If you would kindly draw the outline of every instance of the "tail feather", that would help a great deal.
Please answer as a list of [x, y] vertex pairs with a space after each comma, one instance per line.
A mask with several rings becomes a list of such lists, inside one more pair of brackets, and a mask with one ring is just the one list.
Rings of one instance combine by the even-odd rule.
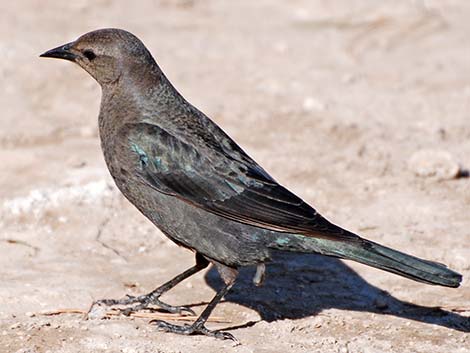
[[363, 243], [353, 247], [351, 252], [346, 254], [345, 258], [349, 259], [409, 278], [417, 281], [451, 287], [458, 287], [462, 279], [461, 275], [449, 269], [444, 265], [434, 262], [417, 258], [378, 244], [370, 241], [364, 241]]
[[458, 287], [462, 279], [460, 274], [449, 269], [443, 264], [421, 259], [392, 249], [362, 238], [357, 238], [351, 241], [338, 241], [294, 235], [285, 237], [283, 236], [281, 240], [277, 239], [269, 246], [282, 250], [306, 252], [313, 252], [355, 261], [418, 281], [430, 284], [451, 287]]

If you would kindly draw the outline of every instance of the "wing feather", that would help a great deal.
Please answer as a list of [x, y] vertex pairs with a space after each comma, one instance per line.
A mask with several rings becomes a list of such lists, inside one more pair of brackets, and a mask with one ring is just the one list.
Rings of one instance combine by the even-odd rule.
[[128, 170], [133, 175], [138, 175], [140, 180], [157, 191], [177, 197], [184, 201], [213, 213], [232, 220], [252, 225], [282, 232], [298, 233], [310, 236], [334, 239], [357, 239], [355, 235], [329, 222], [302, 200], [279, 184], [231, 140], [227, 143], [218, 145], [213, 141], [208, 145], [195, 147], [154, 124], [146, 123], [126, 125], [119, 133], [116, 155], [125, 155], [127, 160], [134, 159], [133, 170]]

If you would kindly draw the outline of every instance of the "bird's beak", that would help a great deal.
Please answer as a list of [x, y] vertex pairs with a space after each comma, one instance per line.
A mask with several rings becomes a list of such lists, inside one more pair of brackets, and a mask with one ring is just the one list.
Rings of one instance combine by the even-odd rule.
[[63, 59], [71, 61], [75, 61], [75, 60], [78, 56], [72, 52], [70, 50], [73, 44], [73, 42], [71, 42], [53, 49], [49, 50], [44, 53], [40, 55], [40, 57], [44, 57], [55, 58]]

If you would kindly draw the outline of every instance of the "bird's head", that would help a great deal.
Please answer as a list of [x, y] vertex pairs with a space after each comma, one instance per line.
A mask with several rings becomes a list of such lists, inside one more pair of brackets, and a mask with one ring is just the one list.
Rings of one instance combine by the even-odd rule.
[[119, 29], [101, 29], [84, 34], [74, 41], [50, 50], [40, 55], [40, 57], [46, 57], [64, 59], [74, 62], [88, 72], [102, 87], [116, 82], [124, 75], [134, 72], [138, 75], [138, 68], [150, 63], [154, 64], [153, 58], [142, 42], [134, 35], [126, 31]]

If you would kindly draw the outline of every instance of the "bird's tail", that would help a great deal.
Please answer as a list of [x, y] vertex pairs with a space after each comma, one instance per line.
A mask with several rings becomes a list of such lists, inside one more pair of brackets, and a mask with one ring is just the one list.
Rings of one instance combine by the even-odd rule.
[[331, 240], [323, 238], [316, 238], [298, 235], [286, 235], [276, 240], [269, 246], [281, 250], [304, 252], [309, 253], [313, 252], [355, 261], [390, 272], [421, 282], [449, 287], [458, 287], [462, 279], [460, 274], [449, 269], [445, 265], [438, 263], [421, 259], [392, 249], [362, 238], [355, 237], [350, 240]]

